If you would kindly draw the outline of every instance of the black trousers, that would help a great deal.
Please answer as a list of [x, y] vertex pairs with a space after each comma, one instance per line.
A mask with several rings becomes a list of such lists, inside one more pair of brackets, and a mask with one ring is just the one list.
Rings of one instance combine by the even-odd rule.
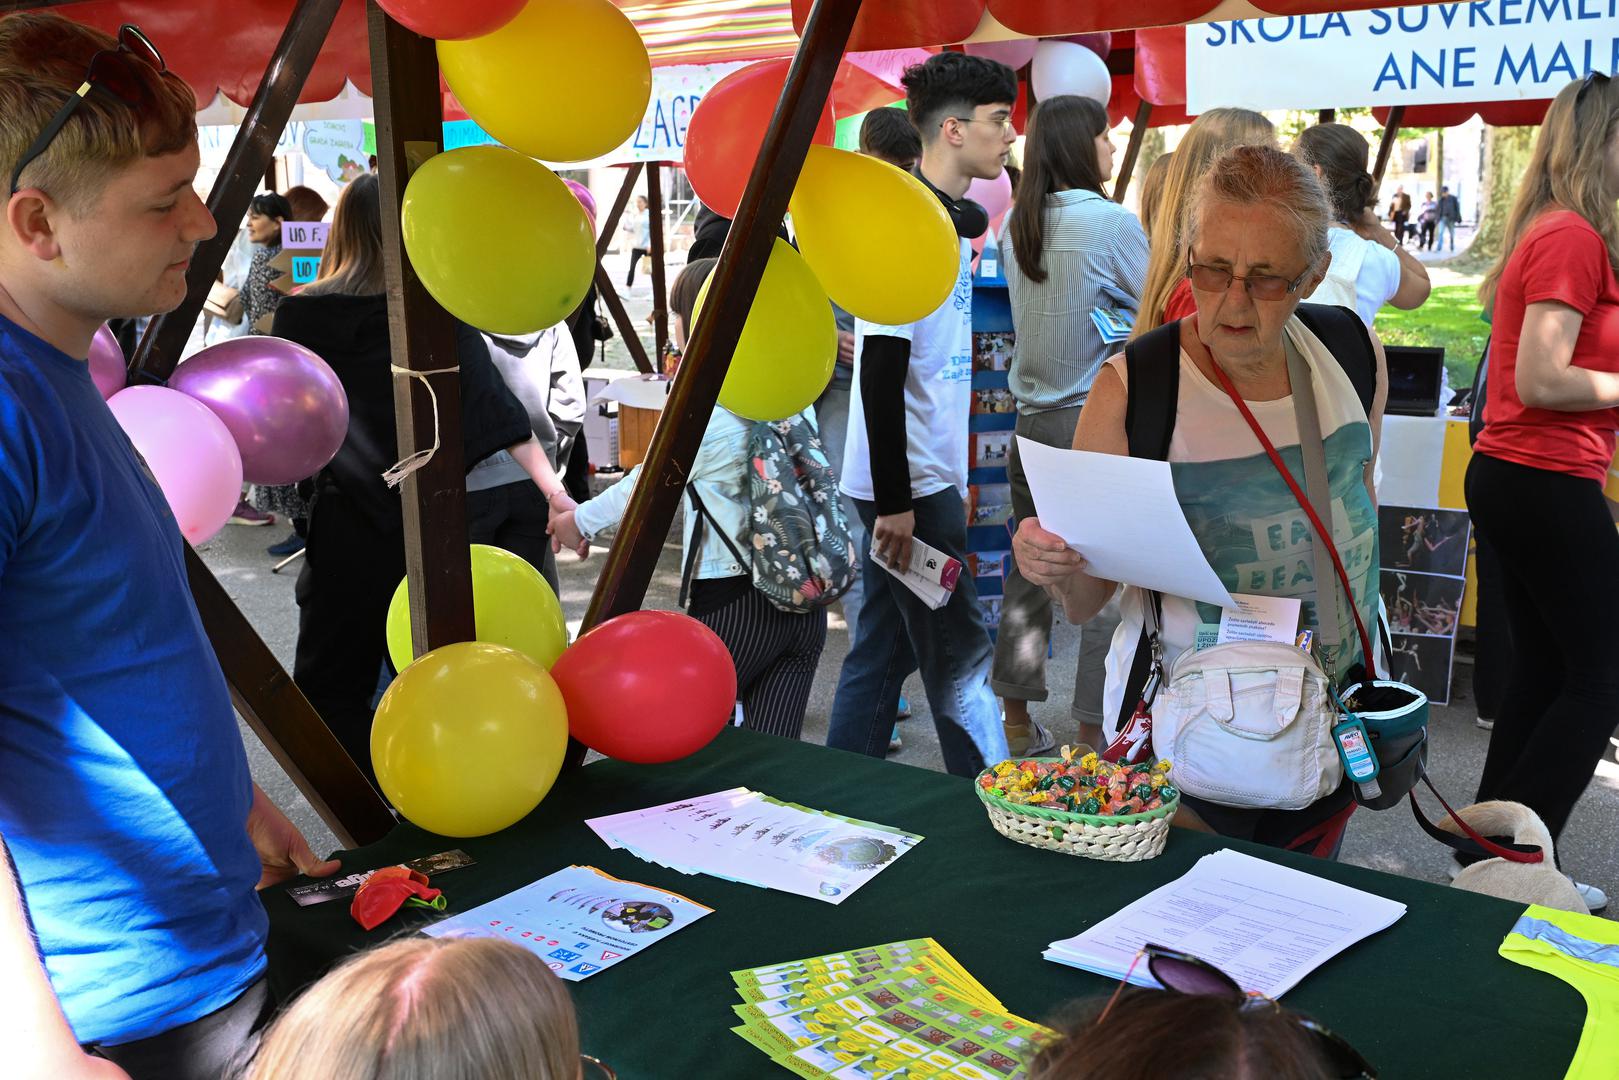
[[467, 510], [469, 536], [472, 543], [490, 545], [517, 554], [539, 570], [554, 591], [560, 593], [560, 584], [549, 537], [546, 532], [549, 511], [545, 498], [533, 483], [525, 481], [467, 493]]
[[229, 1004], [208, 1015], [155, 1036], [114, 1046], [91, 1045], [89, 1051], [120, 1066], [134, 1080], [219, 1080], [237, 1075], [256, 1049], [262, 1028], [269, 1022], [275, 1006], [265, 978], [261, 978]]
[[1481, 534], [1476, 534], [1475, 649], [1472, 689], [1478, 717], [1492, 720], [1499, 714], [1510, 677], [1513, 657], [1511, 630], [1503, 599], [1503, 572], [1499, 556]]
[[628, 271], [625, 284], [627, 288], [633, 285], [636, 270], [641, 257], [650, 255], [649, 248], [637, 247], [631, 250]]
[[299, 633], [295, 653], [293, 679], [362, 770], [375, 782], [368, 751], [373, 699], [386, 653], [385, 622], [388, 605], [405, 572], [403, 533], [381, 529], [346, 496], [329, 489], [319, 493], [312, 508], [306, 549], [295, 592], [299, 610]]
[[1596, 770], [1619, 718], [1619, 538], [1598, 481], [1527, 467], [1475, 453], [1466, 476], [1466, 500], [1477, 532], [1499, 557], [1503, 599], [1514, 654], [1510, 678], [1495, 723], [1477, 798], [1522, 801], [1542, 817], [1555, 839]]
[[738, 693], [747, 729], [794, 739], [800, 738], [807, 704], [826, 636], [827, 620], [824, 607], [801, 613], [781, 611], [751, 585], [740, 596], [716, 610], [695, 616], [723, 640], [736, 666]]

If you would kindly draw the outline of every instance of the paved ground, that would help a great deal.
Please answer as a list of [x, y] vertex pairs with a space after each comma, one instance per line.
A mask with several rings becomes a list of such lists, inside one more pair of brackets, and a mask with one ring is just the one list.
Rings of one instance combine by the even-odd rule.
[[[204, 557], [275, 653], [289, 669], [297, 631], [293, 589], [296, 563], [280, 576], [268, 572], [274, 561], [263, 548], [286, 534], [280, 525], [268, 528], [229, 527], [201, 550]], [[1567, 830], [1561, 854], [1566, 869], [1619, 897], [1619, 764], [1604, 762]], [[1448, 852], [1419, 831], [1407, 809], [1401, 807], [1379, 813], [1360, 811], [1351, 824], [1343, 857], [1354, 863], [1434, 881], [1443, 881]], [[1468, 695], [1471, 663], [1457, 663], [1453, 705], [1433, 711], [1431, 768], [1440, 789], [1455, 803], [1470, 802], [1489, 735], [1476, 727]], [[335, 847], [333, 839], [250, 732], [243, 728], [257, 779], [299, 821], [317, 848]], [[824, 742], [835, 683], [850, 640], [840, 618], [834, 618], [806, 719], [805, 740]], [[916, 717], [900, 725], [905, 748], [890, 758], [899, 767], [943, 768], [929, 714], [918, 685], [913, 687]], [[599, 555], [584, 563], [562, 556], [563, 606], [577, 628], [601, 566]], [[666, 545], [646, 607], [674, 609], [678, 586], [678, 539]], [[1035, 714], [1062, 738], [1075, 737], [1068, 719], [1072, 688], [1060, 690]], [[1053, 673], [1071, 671], [1078, 645], [1078, 631], [1060, 623], [1055, 631]], [[640, 318], [650, 306], [643, 286], [629, 294], [630, 307]]]

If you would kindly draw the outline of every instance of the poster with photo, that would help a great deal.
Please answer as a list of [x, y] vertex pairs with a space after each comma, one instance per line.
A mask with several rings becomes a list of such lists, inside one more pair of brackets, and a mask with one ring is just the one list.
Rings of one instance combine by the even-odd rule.
[[1014, 433], [1010, 431], [975, 432], [970, 436], [971, 448], [971, 467], [976, 469], [981, 468], [1003, 468], [1007, 466]]
[[1008, 370], [1012, 356], [1015, 333], [1008, 331], [977, 332], [973, 336], [973, 371], [978, 372], [999, 372]]
[[1385, 506], [1379, 509], [1381, 568], [1381, 593], [1392, 638], [1392, 650], [1387, 659], [1391, 677], [1421, 690], [1435, 705], [1449, 702], [1456, 636], [1465, 592], [1465, 572], [1471, 522], [1465, 511]]
[[1470, 523], [1468, 513], [1460, 510], [1439, 510], [1384, 506], [1379, 509], [1379, 532], [1383, 568], [1457, 576], [1465, 575]]
[[970, 527], [1004, 526], [1012, 517], [1011, 492], [1010, 484], [969, 485], [969, 514], [968, 523]]
[[1010, 415], [1016, 413], [1016, 400], [1008, 388], [987, 387], [974, 389], [970, 414], [975, 415]]

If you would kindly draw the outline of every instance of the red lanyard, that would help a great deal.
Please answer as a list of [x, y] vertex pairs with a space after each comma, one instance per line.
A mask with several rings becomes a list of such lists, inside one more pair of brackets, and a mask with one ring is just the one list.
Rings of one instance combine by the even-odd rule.
[[1373, 652], [1369, 636], [1359, 613], [1351, 583], [1329, 532], [1247, 405], [1211, 353], [1210, 364], [1222, 388], [1244, 418], [1312, 524], [1320, 541], [1325, 544], [1345, 593], [1363, 647], [1363, 664], [1369, 675], [1373, 672]]

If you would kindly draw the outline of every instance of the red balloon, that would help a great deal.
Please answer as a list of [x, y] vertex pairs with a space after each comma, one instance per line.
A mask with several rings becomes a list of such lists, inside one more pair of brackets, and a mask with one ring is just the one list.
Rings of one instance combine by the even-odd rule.
[[1084, 46], [1097, 54], [1101, 59], [1106, 60], [1111, 52], [1112, 33], [1107, 31], [1065, 36], [1058, 39], [1064, 41]]
[[661, 763], [685, 757], [706, 746], [733, 717], [737, 686], [734, 662], [721, 639], [703, 624], [681, 613], [662, 611], [636, 611], [610, 619], [581, 636], [555, 663], [550, 672], [565, 697], [571, 736], [607, 757], [635, 763]]
[[525, 6], [527, 0], [377, 0], [384, 11], [396, 21], [419, 35], [440, 40], [452, 40], [478, 37], [492, 33], [511, 21]]
[[[725, 217], [734, 219], [746, 184], [787, 77], [790, 60], [775, 60], [751, 64], [724, 77], [704, 96], [692, 116], [684, 143], [684, 167], [695, 192], [706, 206]], [[812, 142], [832, 146], [836, 134], [830, 100], [823, 108]]]

